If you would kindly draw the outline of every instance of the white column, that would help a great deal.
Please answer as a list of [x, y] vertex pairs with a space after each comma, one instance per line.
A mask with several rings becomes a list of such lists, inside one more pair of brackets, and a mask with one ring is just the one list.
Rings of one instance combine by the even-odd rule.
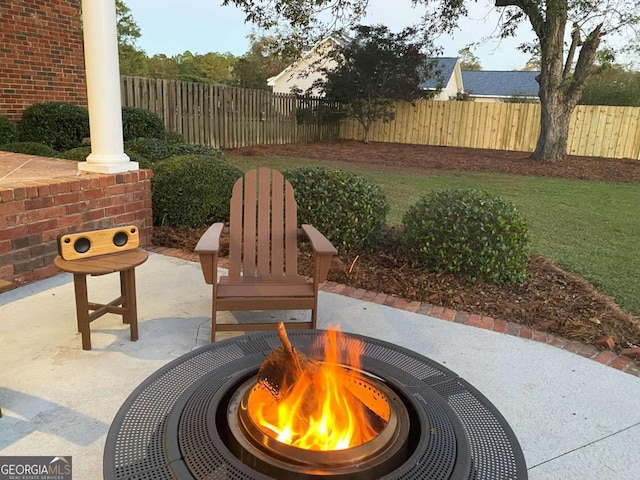
[[115, 173], [139, 169], [137, 162], [131, 162], [128, 156], [124, 153], [121, 104], [119, 65], [116, 22], [115, 0], [82, 0], [82, 7], [85, 63], [91, 143], [91, 152], [86, 161], [78, 163], [78, 170], [102, 173]]

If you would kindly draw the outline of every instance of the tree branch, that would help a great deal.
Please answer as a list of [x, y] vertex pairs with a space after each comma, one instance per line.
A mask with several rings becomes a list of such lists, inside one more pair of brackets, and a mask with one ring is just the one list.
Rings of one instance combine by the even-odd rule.
[[539, 8], [539, 2], [531, 0], [495, 0], [495, 7], [506, 7], [513, 6], [521, 9], [529, 19], [535, 33], [541, 41], [544, 37], [544, 26], [545, 20]]
[[572, 41], [570, 47], [568, 51], [565, 65], [562, 77], [565, 81], [570, 74], [576, 49], [577, 49], [581, 42], [579, 26], [574, 24], [574, 27], [571, 35]]
[[591, 68], [594, 63], [601, 38], [601, 34], [603, 23], [599, 23], [587, 36], [583, 43], [575, 68], [574, 75], [575, 83], [579, 84], [583, 84], [591, 74]]

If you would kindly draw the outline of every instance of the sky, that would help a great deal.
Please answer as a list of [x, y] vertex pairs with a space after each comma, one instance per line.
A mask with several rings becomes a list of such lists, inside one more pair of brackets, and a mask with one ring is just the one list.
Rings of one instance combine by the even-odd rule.
[[[244, 22], [244, 14], [234, 6], [221, 6], [222, 0], [124, 0], [141, 31], [141, 35], [136, 44], [150, 56], [161, 53], [170, 56], [189, 50], [193, 53], [204, 54], [209, 52], [228, 53], [239, 56], [247, 52], [250, 44], [247, 36], [254, 28], [252, 24]], [[443, 56], [456, 57], [459, 50], [492, 34], [496, 28], [499, 11], [493, 7], [494, 2], [481, 0], [470, 8], [470, 15], [460, 23], [460, 29], [452, 36], [441, 37], [436, 40], [436, 45], [443, 48]], [[530, 56], [517, 50], [517, 45], [535, 38], [527, 22], [520, 27], [518, 36], [510, 39], [494, 40], [472, 49], [484, 70], [518, 70], [523, 68]], [[370, 0], [368, 15], [361, 23], [370, 25], [382, 23], [396, 32], [420, 19], [421, 9], [412, 9], [410, 0]]]

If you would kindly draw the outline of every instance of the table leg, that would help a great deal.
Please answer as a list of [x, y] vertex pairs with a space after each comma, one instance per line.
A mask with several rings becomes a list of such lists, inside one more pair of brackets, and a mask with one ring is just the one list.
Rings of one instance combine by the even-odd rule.
[[82, 346], [83, 350], [91, 350], [90, 326], [86, 274], [76, 274], [74, 276], [74, 284], [76, 304], [76, 310], [78, 330], [81, 334], [82, 340]]
[[123, 316], [123, 322], [130, 324], [130, 333], [131, 341], [137, 341], [138, 337], [137, 312], [136, 287], [135, 284], [135, 269], [132, 268], [121, 272], [121, 284], [123, 291], [125, 314]]

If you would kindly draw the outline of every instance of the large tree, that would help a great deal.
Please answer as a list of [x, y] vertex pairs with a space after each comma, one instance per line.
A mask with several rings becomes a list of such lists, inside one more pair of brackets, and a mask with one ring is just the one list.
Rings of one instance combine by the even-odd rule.
[[433, 95], [433, 91], [425, 90], [419, 87], [428, 77], [433, 66], [427, 60], [423, 42], [415, 39], [415, 29], [408, 28], [397, 34], [391, 33], [386, 26], [377, 26], [358, 26], [354, 28], [355, 36], [340, 48], [334, 49], [331, 54], [336, 66], [320, 68], [323, 74], [321, 78], [315, 82], [311, 90], [319, 89], [327, 98], [342, 103], [348, 116], [354, 118], [362, 125], [364, 132], [363, 141], [368, 143], [368, 134], [372, 123], [377, 120], [388, 122], [395, 118], [395, 100], [410, 101]]
[[148, 59], [145, 52], [136, 47], [136, 41], [141, 37], [141, 31], [134, 19], [129, 8], [123, 0], [116, 0], [115, 4], [116, 8], [117, 30], [119, 57], [120, 73], [124, 75], [129, 75], [146, 76], [148, 73]]
[[478, 71], [483, 69], [478, 58], [473, 53], [469, 47], [464, 48], [459, 50], [458, 53], [460, 57], [460, 68], [463, 70], [469, 70]]
[[237, 85], [245, 88], [262, 89], [269, 89], [267, 83], [267, 79], [278, 74], [294, 61], [294, 57], [288, 57], [284, 56], [278, 51], [277, 44], [274, 38], [251, 33], [248, 37], [251, 45], [249, 51], [237, 59], [233, 69], [233, 76]]
[[[591, 74], [601, 41], [606, 35], [619, 33], [627, 27], [638, 44], [638, 33], [632, 28], [640, 24], [640, 11], [636, 0], [495, 0], [496, 7], [503, 7], [498, 32], [502, 37], [514, 34], [520, 22], [528, 21], [537, 38], [541, 61], [541, 71], [539, 76], [541, 109], [540, 134], [536, 148], [532, 155], [536, 159], [553, 161], [565, 158], [570, 116]], [[366, 11], [370, 0], [224, 0], [223, 4], [234, 4], [244, 10], [248, 20], [268, 29], [282, 20], [290, 26], [288, 39], [296, 41], [324, 29], [333, 29], [339, 23], [348, 25], [358, 21]], [[457, 26], [459, 18], [467, 14], [471, 0], [410, 0], [414, 6], [421, 5], [426, 9], [419, 26], [431, 35], [438, 32], [452, 33]], [[331, 20], [323, 23], [321, 19], [327, 17], [327, 11], [333, 14]]]

